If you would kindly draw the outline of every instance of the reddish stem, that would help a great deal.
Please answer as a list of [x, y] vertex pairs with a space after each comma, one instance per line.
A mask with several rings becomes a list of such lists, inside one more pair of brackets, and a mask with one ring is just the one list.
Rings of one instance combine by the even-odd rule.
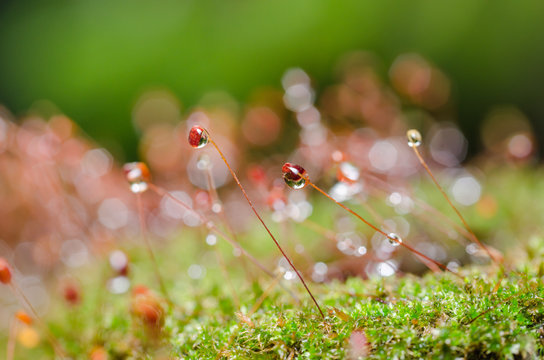
[[[273, 278], [276, 276], [269, 270], [260, 262], [252, 255], [248, 252], [236, 241], [219, 229], [211, 222], [207, 218], [202, 215], [185, 203], [175, 197], [167, 191], [159, 187], [152, 183], [148, 183], [149, 188], [153, 191], [160, 196], [166, 196], [173, 201], [187, 210], [191, 212], [198, 217], [200, 221], [204, 224], [213, 232], [228, 242], [232, 246], [237, 249], [254, 264], [270, 277]], [[292, 292], [287, 289], [280, 283], [283, 288], [290, 293], [297, 303], [299, 301], [296, 295]]]
[[488, 255], [492, 261], [496, 264], [500, 263], [493, 255], [486, 246], [484, 246], [476, 236], [465, 220], [464, 218], [458, 210], [453, 204], [446, 193], [440, 185], [434, 176], [432, 172], [421, 155], [418, 149], [414, 145], [413, 149], [421, 164], [429, 175], [436, 186], [443, 196], [462, 222], [465, 228], [469, 233], [472, 240], [480, 246]]
[[434, 264], [445, 271], [448, 271], [455, 275], [460, 277], [460, 275], [450, 270], [444, 265], [435, 260], [434, 260], [420, 252], [404, 242], [394, 238], [390, 236], [386, 233], [366, 220], [354, 211], [349, 208], [341, 203], [337, 201], [316, 185], [309, 180], [309, 184], [315, 189], [321, 193], [341, 207], [345, 210], [349, 212], [370, 227], [387, 238], [393, 241], [406, 248], [410, 251], [424, 259]]
[[238, 186], [241, 190], [246, 200], [257, 217], [272, 239], [279, 250], [292, 268], [295, 272], [313, 301], [320, 313], [323, 318], [325, 318], [325, 316], [319, 305], [311, 292], [302, 276], [284, 251], [267, 226], [264, 221], [256, 210], [243, 187], [240, 182], [234, 171], [233, 171], [225, 157], [217, 145], [210, 136], [209, 140], [215, 148], [223, 160]]

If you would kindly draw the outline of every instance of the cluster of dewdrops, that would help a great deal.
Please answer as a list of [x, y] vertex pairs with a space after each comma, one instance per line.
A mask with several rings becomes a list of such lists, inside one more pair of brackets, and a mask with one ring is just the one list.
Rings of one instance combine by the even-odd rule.
[[[331, 189], [331, 195], [336, 201], [341, 202], [349, 199], [362, 191], [362, 186], [359, 169], [345, 159], [342, 153], [336, 151], [333, 155], [333, 159], [338, 165], [337, 177], [338, 181]], [[150, 178], [150, 171], [144, 163], [129, 163], [124, 166], [125, 174], [133, 193], [140, 194], [148, 189]], [[287, 216], [301, 222], [311, 214], [311, 205], [304, 199], [298, 203], [294, 202], [287, 207], [283, 201], [278, 208], [278, 204], [273, 204], [276, 208], [273, 214], [274, 221], [283, 221]], [[285, 163], [282, 168], [283, 179], [288, 186], [296, 190], [302, 189], [311, 184], [309, 176], [305, 169], [299, 165], [290, 163]], [[337, 247], [343, 254], [359, 257], [367, 254], [367, 248], [356, 234], [343, 232], [336, 235]], [[289, 99], [288, 95], [293, 96], [304, 90], [311, 94], [310, 84], [303, 81], [304, 89], [301, 84], [291, 84], [286, 89], [286, 102], [291, 101], [295, 111], [302, 111], [312, 106], [310, 101], [311, 97], [306, 97], [306, 103], [300, 99]], [[201, 148], [209, 143], [209, 134], [205, 129], [199, 126], [193, 126], [189, 132], [188, 140], [190, 145], [195, 148]], [[397, 267], [396, 263], [392, 261], [378, 262], [373, 270], [382, 276], [389, 276], [395, 272]], [[394, 247], [395, 248], [403, 243], [402, 237], [393, 232], [389, 232], [385, 238], [391, 250], [385, 249], [385, 259]], [[408, 146], [413, 147], [420, 147], [422, 140], [421, 135], [416, 129], [407, 131]], [[281, 258], [278, 263], [278, 268], [283, 270], [285, 280], [292, 280], [296, 278], [296, 273], [288, 268], [285, 258]], [[200, 154], [196, 165], [199, 170], [208, 171], [211, 165], [208, 154]], [[327, 270], [320, 262], [319, 266], [315, 267], [312, 277], [315, 281], [324, 281]], [[388, 202], [395, 206], [401, 205], [403, 198], [409, 201], [409, 198], [396, 192], [388, 196]], [[112, 279], [113, 291], [124, 292], [121, 288], [128, 287], [124, 277]], [[192, 264], [190, 274], [192, 278], [199, 278], [202, 274], [201, 267], [195, 268], [199, 265]], [[213, 233], [209, 233], [206, 238], [206, 243], [212, 247], [217, 243], [217, 237]], [[222, 209], [221, 203], [217, 202], [213, 204], [214, 213], [219, 213]], [[305, 78], [299, 74], [299, 80]], [[239, 249], [235, 255], [240, 256]], [[303, 248], [297, 251], [303, 252]]]

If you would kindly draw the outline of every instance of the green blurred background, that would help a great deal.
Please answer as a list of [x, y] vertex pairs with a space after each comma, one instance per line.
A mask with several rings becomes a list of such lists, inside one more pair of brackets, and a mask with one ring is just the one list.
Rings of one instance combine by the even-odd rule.
[[17, 115], [23, 115], [37, 100], [48, 99], [76, 121], [93, 137], [122, 158], [135, 156], [138, 135], [131, 122], [131, 110], [138, 97], [149, 88], [167, 88], [181, 100], [183, 112], [197, 103], [206, 92], [216, 90], [226, 91], [243, 103], [257, 87], [270, 86], [280, 87], [280, 79], [287, 67], [301, 66], [314, 78], [318, 89], [334, 81], [334, 64], [344, 52], [359, 49], [374, 52], [382, 61], [384, 75], [394, 59], [401, 53], [417, 52], [428, 58], [451, 77], [458, 120], [474, 151], [479, 147], [479, 124], [487, 112], [496, 104], [512, 104], [519, 107], [531, 120], [541, 144], [544, 125], [544, 1], [468, 0], [449, 2], [430, 0], [408, 1], [331, 1], [317, 0], [235, 1], [51, 0], [5, 1], [0, 2], [0, 101]]

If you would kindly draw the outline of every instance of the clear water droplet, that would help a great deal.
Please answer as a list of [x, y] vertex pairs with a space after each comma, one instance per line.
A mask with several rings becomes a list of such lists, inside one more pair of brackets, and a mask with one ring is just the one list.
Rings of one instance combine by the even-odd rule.
[[211, 160], [209, 155], [205, 153], [203, 153], [198, 157], [196, 165], [199, 170], [206, 170], [211, 168]]
[[208, 234], [206, 238], [206, 243], [211, 246], [213, 246], [217, 243], [217, 239], [216, 235], [212, 234]]
[[325, 275], [328, 271], [328, 267], [326, 263], [322, 262], [318, 262], [314, 264], [314, 272], [319, 275]]
[[284, 279], [288, 281], [294, 280], [296, 277], [296, 273], [293, 271], [289, 270], [284, 273]]
[[[389, 233], [388, 236], [388, 240], [391, 246], [395, 247], [399, 246], [402, 242], [402, 240], [399, 236], [394, 233]], [[393, 240], [396, 239], [397, 241]]]
[[126, 276], [128, 272], [129, 262], [127, 255], [124, 252], [120, 250], [116, 250], [112, 252], [111, 252], [109, 256], [109, 261], [110, 265], [114, 271], [118, 273], [119, 275]]
[[191, 264], [188, 269], [187, 272], [190, 278], [196, 280], [200, 279], [205, 276], [206, 272], [206, 271], [205, 267], [198, 264]]
[[459, 269], [460, 265], [456, 260], [453, 260], [449, 262], [448, 261], [447, 268], [449, 271], [457, 273]]
[[391, 276], [395, 274], [396, 270], [395, 265], [390, 262], [381, 262], [376, 265], [376, 270], [378, 274], [382, 277], [387, 277]]
[[189, 133], [188, 140], [190, 145], [194, 148], [201, 148], [208, 144], [209, 139], [209, 135], [207, 131], [203, 128], [199, 126], [193, 126], [190, 131]]
[[148, 188], [148, 184], [145, 182], [139, 182], [137, 183], [131, 183], [130, 185], [130, 191], [136, 194], [145, 192]]
[[215, 214], [219, 214], [222, 210], [222, 205], [219, 203], [214, 203], [211, 208], [212, 212], [217, 213]]
[[422, 141], [422, 137], [419, 131], [414, 129], [411, 129], [407, 131], [408, 146], [413, 147], [417, 147], [421, 145]]
[[355, 256], [359, 257], [365, 255], [367, 252], [367, 248], [364, 246], [359, 246], [356, 251], [355, 254]]
[[349, 162], [344, 161], [340, 163], [338, 169], [337, 174], [337, 178], [338, 180], [343, 182], [352, 183], [358, 181], [360, 176], [360, 172], [358, 168], [356, 166]]
[[305, 169], [298, 165], [289, 163], [285, 163], [282, 168], [283, 179], [288, 186], [294, 189], [301, 189], [305, 187], [309, 182], [309, 178], [307, 174]]
[[125, 293], [129, 290], [130, 286], [130, 280], [126, 277], [121, 275], [113, 278], [108, 281], [107, 286], [108, 290], [113, 294], [121, 294]]

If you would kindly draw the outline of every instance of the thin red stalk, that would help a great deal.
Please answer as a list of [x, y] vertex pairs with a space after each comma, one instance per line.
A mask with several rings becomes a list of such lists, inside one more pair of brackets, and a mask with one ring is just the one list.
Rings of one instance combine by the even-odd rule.
[[169, 304], [171, 305], [172, 303], [165, 285], [161, 276], [159, 270], [158, 264], [154, 255], [151, 245], [147, 236], [147, 231], [144, 210], [141, 196], [140, 192], [136, 194], [140, 226], [141, 231], [141, 235], [144, 240], [145, 245], [150, 258], [152, 263], [153, 269], [163, 295]]
[[486, 246], [484, 246], [476, 236], [465, 220], [461, 214], [451, 201], [446, 193], [440, 185], [434, 176], [432, 172], [421, 155], [419, 151], [415, 145], [411, 148], [413, 149], [421, 164], [429, 175], [436, 186], [443, 196], [462, 222], [465, 228], [470, 234], [471, 239], [476, 243], [483, 249], [484, 249], [490, 258], [494, 263], [498, 264], [500, 263], [492, 254]]
[[19, 297], [21, 301], [30, 311], [34, 317], [46, 333], [48, 340], [52, 346], [54, 351], [56, 355], [63, 359], [66, 357], [65, 353], [62, 347], [41, 318], [34, 307], [29, 300], [22, 291], [15, 283], [13, 280], [9, 284], [14, 294]]
[[[458, 232], [470, 241], [470, 234], [460, 225], [455, 222], [435, 208], [431, 205], [417, 198], [413, 198], [414, 202], [416, 203], [425, 210], [434, 213], [432, 214], [439, 217], [449, 224]], [[378, 183], [380, 185], [371, 185], [376, 189], [380, 190], [386, 193], [394, 191], [403, 192], [403, 189], [392, 186], [386, 182], [375, 176], [370, 174], [365, 173], [363, 176], [374, 183]], [[434, 227], [438, 226], [437, 223], [433, 223]]]
[[[264, 265], [248, 252], [236, 241], [219, 229], [205, 217], [185, 203], [175, 197], [167, 191], [159, 187], [152, 183], [147, 183], [150, 189], [160, 196], [166, 196], [173, 201], [198, 217], [201, 222], [207, 226], [209, 230], [213, 232], [226, 241], [232, 246], [237, 249], [255, 265], [271, 278], [275, 277], [272, 271], [268, 270]], [[299, 300], [294, 293], [286, 288], [280, 282], [280, 286], [290, 293], [297, 303]]]
[[170, 199], [186, 209], [190, 211], [198, 217], [200, 221], [208, 227], [211, 231], [215, 233], [228, 242], [235, 248], [239, 250], [242, 254], [248, 258], [258, 267], [269, 276], [274, 277], [274, 274], [269, 270], [261, 263], [249, 253], [237, 242], [220, 230], [214, 225], [206, 218], [202, 215], [186, 204], [169, 193], [169, 192], [162, 189], [151, 183], [148, 183], [148, 185], [152, 191], [156, 192], [160, 196], [166, 196]]
[[306, 290], [323, 318], [325, 318], [325, 316], [319, 305], [311, 292], [302, 276], [294, 265], [289, 258], [273, 235], [264, 221], [256, 210], [239, 180], [235, 173], [230, 166], [224, 155], [219, 148], [210, 136], [209, 140], [215, 148], [223, 160], [238, 186], [241, 190], [246, 200], [257, 217], [272, 239], [279, 250], [288, 262], [297, 275]]
[[389, 235], [377, 227], [370, 223], [354, 211], [349, 208], [341, 203], [337, 201], [329, 195], [323, 190], [313, 183], [309, 181], [309, 184], [315, 189], [321, 193], [341, 207], [345, 210], [349, 212], [367, 225], [387, 238], [398, 243], [400, 245], [406, 248], [410, 251], [424, 259], [434, 264], [445, 271], [448, 271], [457, 276], [460, 276], [454, 272], [450, 270], [444, 265], [430, 258], [412, 247], [404, 242], [389, 236]]
[[208, 188], [209, 193], [213, 204], [218, 204], [221, 206], [221, 210], [219, 212], [221, 219], [225, 225], [230, 234], [233, 238], [237, 238], [236, 237], [235, 233], [229, 223], [223, 208], [223, 205], [219, 198], [211, 172], [209, 168], [207, 168], [206, 173]]
[[[212, 176], [210, 167], [208, 166], [205, 171], [207, 179], [208, 191], [212, 200], [212, 204], [216, 204], [220, 205], [220, 209], [219, 213], [220, 217], [224, 224], [226, 229], [234, 240], [238, 241], [235, 233], [229, 222], [225, 213], [223, 205], [220, 199]], [[249, 276], [251, 281], [255, 280], [254, 279], [254, 273], [250, 271], [247, 271], [247, 263], [243, 257], [242, 266], [244, 267], [245, 271]]]
[[[308, 219], [306, 219], [298, 224], [302, 226], [323, 236], [336, 244], [338, 244], [338, 239], [336, 238], [336, 234], [332, 231], [326, 228], [321, 225], [314, 222]], [[354, 251], [358, 250], [357, 249], [353, 244], [349, 244], [349, 248]]]

